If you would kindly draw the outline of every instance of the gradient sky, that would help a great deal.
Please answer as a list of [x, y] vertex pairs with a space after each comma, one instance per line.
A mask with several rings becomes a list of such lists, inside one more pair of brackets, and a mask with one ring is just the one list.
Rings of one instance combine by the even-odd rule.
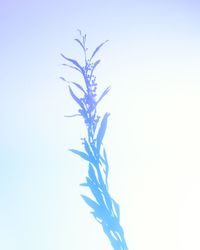
[[79, 119], [66, 119], [64, 115], [74, 113], [76, 109], [63, 82], [59, 80], [60, 75], [72, 80], [73, 74], [62, 67], [63, 60], [60, 56], [61, 52], [70, 57], [81, 58], [80, 50], [72, 40], [78, 35], [76, 30], [80, 29], [88, 35], [88, 47], [93, 49], [104, 40], [110, 40], [99, 54], [102, 62], [97, 71], [97, 78], [100, 90], [108, 85], [112, 85], [112, 90], [102, 104], [100, 112], [109, 111], [111, 114], [105, 142], [110, 162], [110, 191], [120, 204], [122, 221], [128, 244], [130, 250], [199, 250], [200, 218], [200, 200], [199, 195], [200, 161], [199, 157], [200, 143], [200, 119], [199, 115], [200, 103], [200, 76], [199, 72], [200, 60], [200, 5], [198, 0], [149, 1], [113, 0], [90, 1], [86, 0], [28, 1], [0, 0], [0, 27], [1, 33], [0, 50], [0, 106], [1, 118], [0, 129], [1, 133], [0, 148], [0, 250], [110, 250], [111, 248], [101, 228], [89, 213], [89, 209], [80, 198], [81, 189], [78, 184], [83, 180], [88, 167], [79, 159], [70, 154], [66, 149], [81, 146], [80, 139], [83, 133], [83, 128]]

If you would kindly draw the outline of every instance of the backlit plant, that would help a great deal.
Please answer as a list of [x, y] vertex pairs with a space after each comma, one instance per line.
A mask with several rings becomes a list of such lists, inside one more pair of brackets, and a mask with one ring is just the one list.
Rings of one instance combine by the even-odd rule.
[[[110, 114], [106, 112], [102, 118], [97, 113], [97, 106], [109, 91], [110, 87], [106, 88], [101, 95], [97, 95], [97, 87], [96, 77], [93, 73], [100, 62], [100, 60], [94, 60], [98, 51], [107, 41], [104, 42], [99, 45], [89, 57], [88, 54], [88, 50], [86, 46], [86, 35], [82, 35], [81, 31], [79, 31], [80, 35], [80, 39], [75, 39], [75, 40], [83, 50], [84, 56], [84, 65], [82, 65], [77, 61], [67, 57], [62, 54], [61, 55], [67, 62], [67, 64], [62, 64], [79, 72], [84, 82], [84, 86], [76, 82], [70, 81], [66, 81], [62, 76], [61, 79], [67, 82], [70, 94], [73, 99], [79, 106], [78, 113], [70, 117], [76, 116], [80, 116], [83, 118], [87, 131], [87, 137], [82, 139], [83, 150], [70, 149], [72, 152], [79, 156], [88, 163], [88, 174], [85, 179], [85, 182], [79, 185], [88, 188], [91, 192], [91, 198], [85, 195], [81, 195], [83, 199], [92, 210], [91, 213], [97, 221], [101, 224], [105, 234], [106, 234], [114, 250], [128, 250], [125, 238], [123, 229], [120, 223], [120, 209], [118, 203], [110, 196], [108, 185], [108, 177], [109, 167], [105, 148], [103, 144], [103, 140], [106, 132], [108, 118]], [[75, 94], [74, 89], [79, 91], [79, 95]]]

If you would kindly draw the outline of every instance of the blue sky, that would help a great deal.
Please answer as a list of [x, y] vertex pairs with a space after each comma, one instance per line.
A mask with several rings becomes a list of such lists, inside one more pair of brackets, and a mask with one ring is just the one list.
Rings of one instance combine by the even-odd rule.
[[61, 67], [63, 60], [60, 56], [61, 52], [70, 57], [81, 58], [80, 50], [72, 40], [78, 35], [76, 30], [80, 29], [88, 35], [88, 47], [92, 49], [104, 40], [109, 39], [109, 43], [103, 48], [99, 55], [102, 61], [97, 72], [100, 90], [108, 85], [112, 85], [112, 90], [102, 104], [100, 112], [109, 111], [111, 115], [106, 138], [106, 142], [110, 163], [110, 190], [121, 205], [122, 221], [130, 250], [170, 249], [175, 250], [199, 249], [200, 218], [199, 183], [200, 172], [199, 167], [200, 134], [199, 130], [200, 84], [199, 68], [200, 48], [199, 16], [200, 6], [199, 1], [112, 1], [13, 1], [0, 2], [1, 52], [0, 109], [1, 113], [0, 172], [0, 248], [6, 250], [29, 250], [100, 249], [109, 250], [110, 246], [100, 228], [89, 213], [89, 209], [80, 198], [81, 191], [79, 184], [83, 179], [87, 170], [83, 162], [69, 153], [68, 148], [79, 147], [83, 129], [81, 120], [68, 120], [63, 116], [74, 112], [77, 107], [73, 104], [65, 86], [59, 77], [73, 78], [73, 74]]

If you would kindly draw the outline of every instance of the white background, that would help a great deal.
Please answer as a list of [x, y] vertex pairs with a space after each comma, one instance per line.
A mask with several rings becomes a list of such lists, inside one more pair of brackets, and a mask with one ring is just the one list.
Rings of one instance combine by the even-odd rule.
[[110, 164], [110, 190], [116, 200], [121, 204], [121, 218], [127, 241], [130, 250], [199, 250], [200, 216], [199, 182], [200, 174], [199, 161], [200, 137], [199, 126], [200, 91], [199, 58], [200, 54], [199, 11], [199, 3], [195, 1], [60, 1], [42, 1], [2, 1], [0, 10], [1, 28], [1, 47], [0, 104], [1, 118], [0, 129], [1, 133], [0, 150], [0, 249], [7, 250], [69, 250], [109, 250], [111, 247], [101, 228], [89, 213], [89, 209], [79, 195], [85, 191], [79, 187], [87, 172], [87, 165], [81, 160], [71, 154], [66, 150], [81, 146], [80, 140], [84, 130], [80, 119], [68, 119], [63, 116], [77, 111], [77, 107], [73, 103], [65, 85], [58, 79], [61, 75], [72, 81], [75, 75], [61, 67], [64, 59], [59, 56], [61, 52], [70, 57], [81, 58], [80, 50], [72, 40], [78, 35], [77, 28], [81, 29], [88, 34], [88, 47], [92, 49], [106, 39], [110, 40], [98, 55], [103, 61], [96, 72], [100, 91], [110, 84], [113, 88], [99, 107], [100, 114], [107, 110], [111, 114], [105, 140]]

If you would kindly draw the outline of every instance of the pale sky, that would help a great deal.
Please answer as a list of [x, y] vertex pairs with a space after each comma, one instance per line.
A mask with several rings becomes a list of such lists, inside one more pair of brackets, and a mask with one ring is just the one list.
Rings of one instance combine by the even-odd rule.
[[110, 164], [109, 186], [111, 193], [121, 206], [121, 220], [125, 233], [129, 250], [199, 250], [200, 218], [200, 201], [199, 194], [200, 162], [199, 158], [200, 142], [200, 118], [199, 114], [200, 102], [200, 77], [199, 72], [200, 60], [199, 2], [193, 0], [175, 1], [126, 1], [89, 1], [63, 1], [13, 1], [6, 0], [0, 2], [1, 54], [0, 69], [1, 67], [0, 102], [1, 119], [0, 128], [1, 133], [0, 152], [0, 250], [111, 250], [111, 247], [101, 228], [90, 214], [90, 210], [79, 196], [85, 191], [78, 184], [84, 180], [87, 170], [87, 164], [70, 153], [67, 149], [81, 147], [80, 139], [84, 132], [80, 119], [64, 119], [64, 115], [73, 113], [78, 108], [72, 102], [66, 87], [59, 77], [63, 76], [70, 80], [75, 76], [60, 65], [64, 62], [60, 53], [79, 59], [81, 55], [79, 48], [72, 40], [78, 35], [76, 30], [80, 29], [88, 35], [88, 47], [92, 50], [100, 43], [108, 39], [109, 41], [98, 55], [102, 60], [96, 74], [100, 90], [111, 84], [111, 91], [99, 108], [100, 113], [107, 111], [111, 113], [105, 141]]

